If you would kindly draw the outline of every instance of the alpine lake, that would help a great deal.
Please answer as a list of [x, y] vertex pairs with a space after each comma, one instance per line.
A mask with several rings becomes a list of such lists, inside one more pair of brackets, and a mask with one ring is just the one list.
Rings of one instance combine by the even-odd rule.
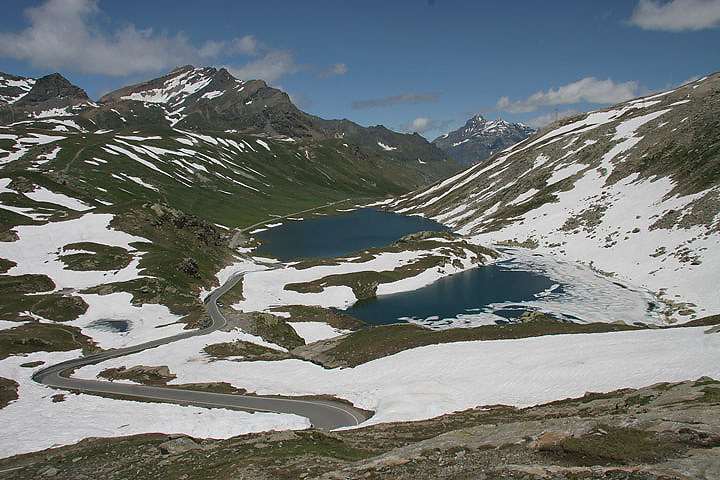
[[[370, 324], [378, 325], [414, 321], [437, 327], [447, 323], [462, 324], [462, 318], [477, 317], [480, 312], [493, 319], [490, 323], [505, 323], [529, 310], [521, 305], [507, 305], [514, 303], [531, 301], [551, 289], [556, 294], [562, 294], [562, 285], [539, 273], [508, 268], [512, 260], [505, 260], [442, 278], [428, 285], [412, 291], [380, 296], [373, 299], [360, 301], [343, 311]], [[434, 221], [418, 216], [406, 216], [370, 209], [361, 209], [345, 214], [319, 217], [301, 221], [292, 221], [254, 234], [263, 243], [254, 251], [256, 255], [276, 258], [283, 261], [300, 258], [319, 258], [343, 256], [372, 247], [385, 247], [407, 234], [423, 231], [447, 231], [446, 227]], [[502, 304], [500, 308], [492, 308], [496, 304]]]

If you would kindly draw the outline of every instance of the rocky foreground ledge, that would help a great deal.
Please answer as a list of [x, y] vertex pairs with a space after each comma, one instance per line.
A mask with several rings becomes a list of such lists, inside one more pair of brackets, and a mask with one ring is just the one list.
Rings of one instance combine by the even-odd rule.
[[704, 377], [694, 381], [658, 384], [636, 390], [626, 389], [608, 393], [588, 393], [583, 397], [524, 409], [502, 406], [479, 408], [424, 421], [377, 425], [361, 429], [333, 432], [314, 430], [275, 432], [240, 436], [226, 440], [201, 440], [180, 436], [153, 434], [111, 439], [88, 439], [70, 446], [0, 460], [0, 471], [6, 479], [43, 478], [78, 479], [102, 478], [185, 479], [215, 478], [220, 479], [356, 479], [472, 478], [477, 479], [720, 479], [720, 382]]

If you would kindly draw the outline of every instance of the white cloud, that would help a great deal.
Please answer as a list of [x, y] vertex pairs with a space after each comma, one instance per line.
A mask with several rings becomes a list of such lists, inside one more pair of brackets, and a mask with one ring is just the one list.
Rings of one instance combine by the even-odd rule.
[[222, 50], [223, 44], [216, 42], [207, 42], [199, 47], [191, 44], [186, 37], [179, 33], [173, 36], [153, 33], [152, 29], [138, 30], [131, 24], [108, 35], [104, 34], [90, 24], [89, 20], [100, 12], [96, 0], [50, 0], [37, 7], [26, 9], [25, 14], [29, 21], [29, 26], [19, 33], [0, 33], [0, 55], [11, 58], [28, 61], [35, 68], [78, 71], [83, 73], [125, 76], [133, 73], [157, 71], [215, 56]]
[[640, 0], [635, 9], [629, 23], [645, 30], [654, 30], [678, 32], [685, 31], [695, 31], [720, 26], [720, 0], [675, 0], [665, 3], [653, 0]]
[[229, 72], [238, 78], [243, 80], [262, 79], [269, 83], [275, 82], [286, 75], [295, 73], [306, 68], [296, 64], [292, 53], [284, 50], [271, 50], [262, 57], [257, 60], [248, 63], [240, 67], [230, 66], [226, 66]]
[[538, 129], [543, 127], [553, 122], [579, 113], [578, 111], [571, 109], [566, 110], [557, 112], [551, 112], [534, 118], [528, 121], [522, 122], [526, 125], [532, 128]]
[[318, 75], [321, 78], [328, 78], [333, 76], [342, 75], [348, 72], [349, 70], [346, 64], [338, 62], [334, 64], [331, 68], [324, 72]]
[[432, 129], [435, 125], [433, 121], [427, 117], [419, 117], [413, 120], [409, 126], [408, 131], [420, 133], [426, 132]]
[[273, 83], [285, 76], [307, 68], [295, 63], [294, 55], [289, 50], [274, 49], [262, 42], [257, 40], [253, 35], [246, 35], [242, 37], [233, 39], [230, 43], [229, 52], [254, 57], [260, 57], [241, 66], [226, 65], [226, 69], [232, 74], [242, 80], [262, 79], [269, 83]]
[[[293, 104], [294, 104], [299, 108], [304, 110], [310, 107], [312, 103], [311, 99], [307, 95], [300, 93], [294, 93], [288, 92], [289, 97]], [[280, 88], [282, 91], [282, 87], [277, 87]]]
[[421, 116], [416, 118], [412, 121], [399, 126], [398, 130], [410, 133], [415, 133], [424, 134], [430, 131], [441, 131], [449, 126], [452, 122], [452, 120], [437, 121], [425, 116]]
[[304, 68], [295, 63], [292, 52], [274, 49], [248, 35], [227, 41], [209, 41], [195, 46], [181, 33], [170, 35], [166, 33], [156, 33], [151, 29], [140, 30], [131, 24], [112, 32], [104, 32], [92, 21], [101, 11], [96, 0], [48, 0], [39, 6], [25, 10], [29, 25], [19, 33], [11, 32], [0, 32], [0, 56], [29, 62], [34, 68], [118, 76], [165, 71], [177, 66], [187, 64], [204, 64], [223, 55], [243, 55], [257, 58], [244, 65], [226, 67], [242, 79], [261, 78], [269, 82], [274, 82], [286, 75]]
[[406, 123], [400, 126], [400, 130], [410, 133], [416, 133], [423, 134], [429, 131], [436, 130], [440, 130], [447, 127], [452, 122], [449, 120], [438, 122], [436, 121], [424, 116], [420, 116], [413, 120], [412, 122]]
[[199, 48], [198, 52], [200, 56], [204, 58], [217, 57], [222, 53], [226, 46], [226, 42], [221, 42], [207, 41], [203, 46]]
[[233, 39], [231, 43], [231, 49], [236, 52], [244, 55], [253, 56], [259, 55], [261, 51], [265, 51], [269, 49], [264, 43], [257, 41], [253, 35], [246, 35], [242, 37]]
[[638, 96], [641, 90], [637, 81], [630, 81], [616, 84], [612, 79], [601, 80], [591, 77], [587, 77], [577, 82], [545, 91], [536, 92], [525, 99], [513, 102], [506, 96], [501, 97], [495, 105], [495, 110], [512, 113], [522, 113], [531, 112], [543, 107], [553, 107], [559, 105], [575, 104], [584, 102], [596, 104], [612, 104], [621, 102]]

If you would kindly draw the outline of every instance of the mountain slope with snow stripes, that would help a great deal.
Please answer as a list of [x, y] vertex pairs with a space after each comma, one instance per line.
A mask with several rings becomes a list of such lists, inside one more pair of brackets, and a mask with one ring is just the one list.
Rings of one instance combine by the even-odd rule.
[[399, 198], [388, 206], [397, 213], [418, 214], [437, 220], [483, 244], [496, 243], [524, 245], [587, 264], [652, 291], [674, 309], [673, 319], [682, 321], [720, 311], [720, 119], [720, 74], [714, 74], [676, 89], [563, 120], [447, 180]]

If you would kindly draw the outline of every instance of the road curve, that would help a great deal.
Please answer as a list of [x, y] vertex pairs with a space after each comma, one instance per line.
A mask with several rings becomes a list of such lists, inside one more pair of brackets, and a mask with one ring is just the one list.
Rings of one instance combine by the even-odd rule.
[[32, 377], [34, 381], [55, 388], [95, 393], [117, 394], [141, 399], [208, 407], [233, 408], [250, 411], [296, 414], [308, 418], [314, 427], [325, 429], [333, 429], [341, 427], [357, 425], [366, 419], [366, 415], [361, 411], [347, 404], [326, 400], [305, 400], [286, 398], [214, 393], [174, 388], [109, 382], [96, 380], [79, 379], [62, 376], [61, 372], [112, 358], [120, 357], [194, 336], [207, 334], [226, 326], [226, 320], [215, 302], [243, 277], [244, 273], [234, 275], [204, 299], [205, 307], [212, 321], [210, 326], [124, 348], [109, 350], [56, 364], [37, 371]]

